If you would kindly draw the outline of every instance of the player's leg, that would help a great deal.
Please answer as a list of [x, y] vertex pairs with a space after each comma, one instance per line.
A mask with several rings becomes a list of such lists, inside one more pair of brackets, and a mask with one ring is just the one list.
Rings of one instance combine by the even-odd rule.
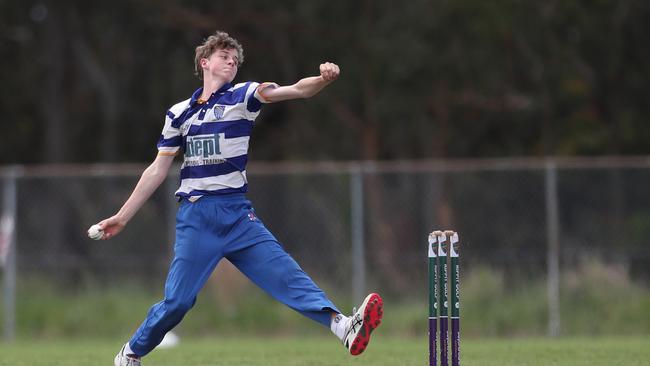
[[222, 248], [219, 244], [219, 238], [212, 234], [208, 227], [211, 223], [205, 218], [209, 216], [205, 211], [214, 210], [209, 202], [203, 202], [199, 201], [195, 203], [183, 202], [177, 215], [175, 256], [171, 264], [165, 285], [165, 294], [164, 299], [150, 308], [146, 318], [128, 343], [129, 348], [138, 356], [144, 356], [156, 347], [161, 341], [167, 332], [176, 326], [195, 303], [196, 297], [222, 256]]
[[[331, 329], [348, 349], [351, 354], [359, 354], [366, 348], [370, 334], [379, 324], [383, 315], [381, 298], [376, 294], [371, 294], [351, 317], [345, 317], [325, 294], [282, 247], [257, 217], [249, 201], [243, 201], [234, 211], [240, 211], [234, 215], [241, 217], [238, 223], [231, 232], [230, 237], [236, 239], [227, 245], [224, 255], [248, 277], [273, 297], [307, 317], [316, 321]], [[362, 319], [353, 323], [353, 319]]]
[[301, 268], [289, 254], [275, 241], [267, 241], [227, 254], [226, 257], [256, 284], [272, 296], [293, 309], [331, 329], [334, 334], [339, 338], [352, 355], [357, 355], [362, 353], [369, 344], [371, 333], [380, 325], [383, 314], [383, 302], [380, 296], [374, 293], [367, 296], [359, 308], [354, 310], [352, 316], [348, 317], [342, 314], [325, 294]]
[[325, 294], [276, 241], [266, 241], [229, 253], [225, 255], [236, 267], [257, 285], [273, 297], [307, 317], [329, 327], [331, 322], [332, 312], [341, 313]]

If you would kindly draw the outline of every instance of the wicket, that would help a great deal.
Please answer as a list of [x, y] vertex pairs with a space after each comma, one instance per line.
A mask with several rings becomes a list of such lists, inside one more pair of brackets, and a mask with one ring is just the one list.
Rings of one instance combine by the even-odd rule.
[[[459, 243], [458, 233], [450, 230], [444, 231], [434, 231], [429, 234], [428, 241], [429, 315], [429, 366], [437, 366], [437, 348], [436, 339], [439, 334], [440, 354], [440, 366], [448, 366], [448, 352], [449, 292], [451, 292], [451, 330], [452, 366], [459, 366], [460, 338], [460, 286]], [[448, 257], [450, 262], [451, 272], [451, 278], [448, 277]], [[440, 331], [438, 334], [438, 322]]]

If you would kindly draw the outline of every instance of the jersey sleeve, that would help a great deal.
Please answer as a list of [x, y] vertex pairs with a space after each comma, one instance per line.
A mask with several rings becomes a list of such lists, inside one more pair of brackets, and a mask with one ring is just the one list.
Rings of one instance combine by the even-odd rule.
[[176, 117], [172, 111], [173, 110], [168, 110], [165, 117], [164, 126], [157, 144], [158, 152], [159, 155], [174, 156], [177, 154], [181, 146], [182, 140], [182, 134], [181, 136], [180, 126], [175, 126], [174, 122]]
[[262, 104], [268, 103], [270, 102], [263, 97], [263, 91], [268, 88], [277, 88], [279, 85], [273, 82], [268, 82], [260, 83], [252, 82], [249, 87], [247, 91], [247, 97], [248, 99], [247, 104], [247, 108], [249, 112], [255, 113], [260, 111]]

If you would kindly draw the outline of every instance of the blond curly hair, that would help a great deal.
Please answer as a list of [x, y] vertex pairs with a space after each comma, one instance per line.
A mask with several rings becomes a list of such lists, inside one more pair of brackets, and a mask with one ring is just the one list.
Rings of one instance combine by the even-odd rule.
[[230, 37], [228, 33], [221, 31], [216, 31], [215, 33], [207, 38], [204, 43], [196, 47], [195, 52], [195, 74], [201, 79], [203, 79], [203, 69], [201, 68], [200, 61], [203, 58], [209, 58], [215, 51], [222, 49], [233, 49], [237, 51], [238, 56], [238, 66], [242, 66], [244, 59], [243, 48], [239, 42], [235, 38]]

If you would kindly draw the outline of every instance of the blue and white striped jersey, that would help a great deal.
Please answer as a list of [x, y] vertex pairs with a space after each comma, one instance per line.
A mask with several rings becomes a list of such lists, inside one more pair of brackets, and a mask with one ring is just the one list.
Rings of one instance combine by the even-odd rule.
[[211, 95], [207, 101], [198, 100], [202, 92], [201, 88], [194, 92], [191, 98], [172, 106], [167, 112], [164, 128], [157, 145], [160, 154], [175, 155], [180, 151], [185, 155], [180, 174], [180, 188], [176, 191], [176, 195], [183, 198], [197, 196], [221, 194], [247, 191], [246, 165], [248, 158], [248, 149], [254, 121], [259, 114], [263, 100], [258, 91], [268, 86], [277, 86], [271, 83], [246, 82], [233, 85], [227, 84]]

